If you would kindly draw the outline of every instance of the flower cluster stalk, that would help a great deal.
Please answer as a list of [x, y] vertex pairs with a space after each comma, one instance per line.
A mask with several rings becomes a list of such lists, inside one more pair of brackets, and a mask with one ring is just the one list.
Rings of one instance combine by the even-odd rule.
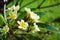
[[[6, 13], [6, 4], [4, 4], [4, 17], [7, 22]], [[5, 2], [5, 1], [4, 0], [4, 2]]]

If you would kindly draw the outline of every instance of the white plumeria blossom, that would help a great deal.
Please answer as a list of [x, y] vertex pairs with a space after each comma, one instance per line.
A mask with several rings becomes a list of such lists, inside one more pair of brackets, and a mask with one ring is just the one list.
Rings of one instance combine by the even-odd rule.
[[39, 22], [39, 18], [40, 18], [38, 15], [33, 12], [30, 12], [30, 18], [33, 19], [34, 22]]
[[25, 8], [25, 10], [27, 13], [28, 14], [29, 14], [31, 19], [32, 19], [33, 22], [39, 22], [39, 18], [40, 18], [38, 15], [33, 12], [32, 12], [30, 8]]
[[20, 5], [14, 6], [16, 5], [13, 5], [13, 9], [16, 11], [18, 11], [20, 7], [18, 6]]
[[19, 24], [18, 28], [25, 30], [27, 29], [28, 25], [28, 23], [26, 22], [23, 21], [25, 20], [20, 20], [22, 21], [17, 21], [18, 25]]
[[35, 22], [33, 28], [34, 26], [34, 30], [32, 31], [33, 33], [41, 30], [38, 28], [38, 24], [37, 26]]
[[7, 9], [12, 12], [14, 9], [14, 11], [18, 11], [20, 9], [19, 5], [16, 6], [14, 5], [11, 7]]
[[25, 8], [25, 11], [28, 13], [26, 14], [30, 14], [31, 10], [30, 8]]
[[34, 12], [30, 12], [30, 18], [35, 19], [39, 19], [40, 17], [36, 14]]
[[37, 26], [35, 22], [34, 25], [36, 31], [40, 31], [39, 27], [38, 29], [38, 24]]
[[9, 31], [9, 27], [8, 26], [4, 26], [6, 27], [2, 27], [4, 28], [2, 29], [4, 33], [7, 33]]
[[15, 6], [14, 4], [12, 7], [8, 8], [9, 12], [9, 16], [11, 17], [8, 18], [15, 19], [17, 18], [17, 12], [19, 9], [20, 8], [19, 5]]
[[9, 18], [14, 19], [18, 18], [17, 17], [17, 13], [13, 12], [9, 14]]

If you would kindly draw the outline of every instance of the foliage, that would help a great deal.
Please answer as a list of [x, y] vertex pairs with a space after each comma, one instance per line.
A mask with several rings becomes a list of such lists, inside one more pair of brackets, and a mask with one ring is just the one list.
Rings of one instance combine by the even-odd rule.
[[[59, 4], [60, 1], [58, 0], [28, 0], [30, 1], [26, 0], [13, 0], [10, 2], [8, 1], [10, 0], [4, 2], [6, 3], [3, 5], [5, 5], [4, 8], [5, 8], [4, 11], [4, 17], [1, 13], [0, 16], [0, 40], [60, 40], [60, 37], [59, 39], [60, 36], [59, 37], [60, 34], [60, 19], [59, 21], [60, 17], [60, 2]], [[6, 5], [6, 9], [5, 7]], [[58, 22], [57, 20], [58, 18]]]

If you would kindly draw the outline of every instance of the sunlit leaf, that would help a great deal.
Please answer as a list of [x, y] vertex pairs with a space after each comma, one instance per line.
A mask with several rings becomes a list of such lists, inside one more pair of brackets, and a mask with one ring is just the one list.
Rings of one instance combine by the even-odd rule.
[[0, 20], [6, 24], [7, 24], [7, 22], [4, 17], [0, 14]]

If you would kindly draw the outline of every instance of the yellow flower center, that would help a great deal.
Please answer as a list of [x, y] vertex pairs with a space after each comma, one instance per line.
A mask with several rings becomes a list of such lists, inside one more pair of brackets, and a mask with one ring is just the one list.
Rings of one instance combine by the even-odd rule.
[[9, 29], [5, 28], [4, 27], [3, 32], [8, 32], [8, 30]]
[[27, 25], [23, 22], [21, 22], [20, 25], [21, 27], [25, 28], [26, 26]]
[[10, 14], [10, 18], [15, 19], [16, 18], [16, 14]]

